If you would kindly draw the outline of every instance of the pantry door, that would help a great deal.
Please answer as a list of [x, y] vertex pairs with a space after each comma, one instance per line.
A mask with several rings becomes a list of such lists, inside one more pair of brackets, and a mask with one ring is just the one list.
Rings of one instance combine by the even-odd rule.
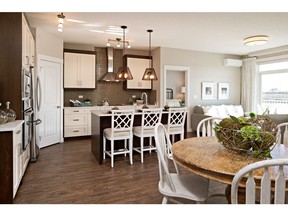
[[36, 88], [38, 91], [36, 95], [38, 116], [42, 123], [37, 126], [38, 132], [35, 136], [38, 137], [38, 144], [40, 148], [48, 146], [54, 144], [58, 143], [63, 142], [63, 107], [62, 103], [63, 99], [63, 63], [62, 59], [59, 60], [43, 56], [39, 59], [38, 72], [38, 77], [37, 75], [38, 82]]

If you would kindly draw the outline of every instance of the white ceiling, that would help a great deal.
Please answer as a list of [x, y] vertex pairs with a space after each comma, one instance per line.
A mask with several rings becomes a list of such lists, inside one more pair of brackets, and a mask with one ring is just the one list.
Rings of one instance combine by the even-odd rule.
[[[59, 12], [43, 12], [39, 13], [35, 12], [26, 13], [30, 25], [57, 36], [63, 38], [64, 42], [86, 44], [93, 45], [97, 47], [105, 47], [108, 39], [122, 38], [122, 34], [118, 36], [106, 33], [99, 33], [88, 31], [93, 30], [107, 31], [109, 25], [119, 27], [123, 25], [127, 25], [126, 36], [126, 40], [130, 42], [133, 49], [148, 50], [149, 40], [148, 29], [153, 29], [152, 38], [152, 49], [156, 47], [166, 47], [192, 50], [226, 54], [245, 55], [252, 52], [288, 45], [288, 30], [287, 26], [288, 18], [288, 13], [282, 12], [257, 12], [253, 13], [233, 12], [163, 12], [154, 13], [130, 12], [63, 12], [65, 16], [64, 28], [62, 33], [57, 31], [58, 17]], [[255, 35], [269, 35], [269, 42], [264, 45], [252, 47], [243, 46], [243, 39]], [[67, 20], [69, 19], [80, 20], [85, 23], [76, 23]]]

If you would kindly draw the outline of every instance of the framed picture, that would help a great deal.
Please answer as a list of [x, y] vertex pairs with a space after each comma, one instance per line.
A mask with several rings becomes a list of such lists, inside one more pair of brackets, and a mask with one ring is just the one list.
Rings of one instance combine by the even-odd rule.
[[229, 92], [230, 94], [229, 90], [230, 91], [229, 87], [229, 83], [218, 83], [218, 99], [221, 100], [229, 99]]
[[202, 100], [212, 100], [216, 99], [216, 83], [212, 82], [202, 82]]

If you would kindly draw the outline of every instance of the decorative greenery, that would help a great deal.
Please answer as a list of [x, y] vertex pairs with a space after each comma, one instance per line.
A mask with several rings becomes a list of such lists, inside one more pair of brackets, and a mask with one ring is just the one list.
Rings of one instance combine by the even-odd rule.
[[216, 136], [223, 146], [238, 153], [249, 154], [256, 158], [271, 158], [270, 152], [276, 140], [276, 134], [277, 132], [276, 125], [268, 116], [264, 115], [257, 115], [254, 113], [250, 113], [249, 118], [243, 117], [239, 117], [231, 116], [228, 118], [223, 119], [220, 123], [216, 124], [215, 128]]

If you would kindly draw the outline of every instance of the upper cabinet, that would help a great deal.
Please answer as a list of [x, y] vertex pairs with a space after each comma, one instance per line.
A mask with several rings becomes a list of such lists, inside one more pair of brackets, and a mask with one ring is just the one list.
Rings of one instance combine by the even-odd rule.
[[124, 85], [124, 88], [127, 89], [132, 89], [151, 90], [152, 88], [152, 81], [141, 80], [145, 71], [145, 69], [149, 67], [149, 56], [128, 55], [125, 55], [126, 59], [126, 65], [129, 67], [132, 74], [133, 78], [132, 80], [127, 80]]
[[95, 54], [71, 53], [73, 52], [64, 52], [64, 88], [89, 88], [91, 89], [96, 88], [95, 82], [96, 78], [95, 71]]
[[28, 71], [30, 66], [34, 66], [35, 60], [35, 41], [29, 27], [25, 18], [23, 14], [22, 16], [22, 66], [27, 69], [28, 69]]

